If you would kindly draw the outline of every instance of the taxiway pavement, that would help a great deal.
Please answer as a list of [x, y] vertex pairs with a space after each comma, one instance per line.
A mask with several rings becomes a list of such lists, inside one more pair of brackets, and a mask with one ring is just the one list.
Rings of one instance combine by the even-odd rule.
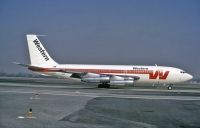
[[[178, 85], [174, 87], [174, 90], [166, 90], [166, 88], [161, 86], [154, 87], [148, 86], [124, 87], [115, 87], [108, 89], [100, 89], [92, 85], [82, 84], [75, 82], [66, 82], [62, 80], [46, 79], [27, 79], [23, 78], [13, 79], [5, 78], [0, 80], [0, 127], [5, 128], [11, 128], [16, 127], [25, 128], [27, 127], [32, 128], [39, 128], [43, 127], [54, 128], [86, 128], [90, 127], [101, 128], [125, 128], [129, 127], [134, 128], [154, 128], [158, 127], [171, 128], [196, 128], [200, 127], [200, 85]], [[28, 118], [27, 114], [30, 108], [32, 109], [32, 118]]]

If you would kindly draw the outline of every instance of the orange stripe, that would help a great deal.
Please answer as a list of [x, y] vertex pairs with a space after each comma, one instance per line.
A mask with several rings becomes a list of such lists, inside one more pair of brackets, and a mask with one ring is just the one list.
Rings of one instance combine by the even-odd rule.
[[45, 72], [63, 72], [65, 71], [84, 72], [97, 73], [101, 74], [102, 73], [113, 73], [128, 74], [149, 74], [153, 72], [153, 70], [121, 70], [105, 69], [73, 69], [65, 68], [67, 69], [55, 68], [42, 68], [38, 71]]

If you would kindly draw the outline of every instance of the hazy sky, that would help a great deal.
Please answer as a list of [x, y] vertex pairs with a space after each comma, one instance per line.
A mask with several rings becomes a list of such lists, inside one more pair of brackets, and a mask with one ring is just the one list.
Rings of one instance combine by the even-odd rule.
[[43, 34], [48, 35], [44, 37], [39, 37], [50, 54], [57, 62], [62, 63], [111, 64], [121, 64], [154, 65], [154, 64], [178, 67], [183, 69], [192, 74], [196, 77], [200, 77], [200, 0], [0, 0], [0, 71], [12, 73], [19, 72], [28, 72], [23, 68], [12, 64], [13, 60], [24, 63], [29, 63], [27, 44], [25, 35], [28, 33]]

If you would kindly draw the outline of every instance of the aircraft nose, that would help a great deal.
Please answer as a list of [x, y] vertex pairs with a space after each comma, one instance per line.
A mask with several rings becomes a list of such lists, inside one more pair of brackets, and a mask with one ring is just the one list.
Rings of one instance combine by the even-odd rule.
[[191, 74], [187, 74], [187, 76], [188, 80], [194, 79], [193, 78], [193, 76]]

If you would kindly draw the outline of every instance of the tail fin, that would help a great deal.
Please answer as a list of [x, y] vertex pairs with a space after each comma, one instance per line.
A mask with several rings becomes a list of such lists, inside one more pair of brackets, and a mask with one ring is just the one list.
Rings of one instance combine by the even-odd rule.
[[50, 56], [46, 50], [43, 46], [41, 42], [39, 40], [36, 35], [27, 35], [27, 40], [28, 44], [29, 52], [30, 57], [31, 65], [38, 66], [53, 66], [58, 64], [50, 57]]

